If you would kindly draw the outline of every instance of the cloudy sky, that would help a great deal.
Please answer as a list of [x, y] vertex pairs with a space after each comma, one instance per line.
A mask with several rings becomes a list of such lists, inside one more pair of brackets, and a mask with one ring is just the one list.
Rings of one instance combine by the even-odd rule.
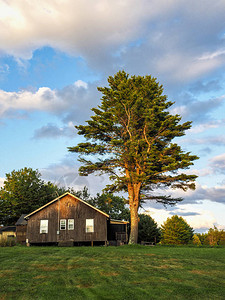
[[172, 193], [185, 198], [182, 203], [172, 208], [165, 208], [154, 203], [146, 203], [145, 208], [159, 224], [169, 216], [177, 214], [184, 217], [198, 232], [203, 231], [214, 225], [225, 228], [225, 107], [225, 0], [200, 0], [196, 1], [170, 0], [42, 0], [0, 0], [0, 133], [1, 137], [0, 158], [0, 185], [3, 184], [5, 174], [26, 166], [41, 170], [43, 178], [58, 184], [80, 188], [87, 184], [92, 195], [101, 190], [107, 182], [107, 177], [79, 177], [77, 156], [67, 152], [67, 147], [76, 145], [79, 140], [74, 125], [83, 123], [91, 115], [90, 108], [97, 106], [101, 96], [95, 87], [107, 85], [107, 77], [122, 69], [132, 75], [153, 75], [162, 84], [169, 100], [175, 101], [171, 112], [182, 114], [182, 121], [193, 121], [192, 129], [183, 137], [177, 141], [185, 151], [190, 151], [200, 157], [189, 172], [199, 175], [196, 190], [186, 193], [178, 191]]

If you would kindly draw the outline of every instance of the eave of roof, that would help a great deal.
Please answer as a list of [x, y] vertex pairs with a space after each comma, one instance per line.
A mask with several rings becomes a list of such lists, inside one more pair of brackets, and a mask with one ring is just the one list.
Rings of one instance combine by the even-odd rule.
[[127, 224], [130, 222], [128, 221], [118, 220], [110, 219], [110, 224]]
[[96, 208], [88, 203], [79, 198], [68, 192], [67, 192], [62, 195], [54, 199], [41, 207], [34, 211], [24, 217], [24, 219], [27, 219], [32, 215], [43, 209], [48, 206], [64, 197], [67, 195], [69, 195], [74, 198], [78, 200], [88, 206], [102, 214], [108, 218], [109, 218], [109, 215]]
[[28, 214], [22, 214], [15, 224], [16, 226], [23, 225], [27, 225], [27, 221], [23, 218]]
[[16, 226], [5, 226], [1, 228], [0, 227], [0, 232], [15, 232], [16, 230]]

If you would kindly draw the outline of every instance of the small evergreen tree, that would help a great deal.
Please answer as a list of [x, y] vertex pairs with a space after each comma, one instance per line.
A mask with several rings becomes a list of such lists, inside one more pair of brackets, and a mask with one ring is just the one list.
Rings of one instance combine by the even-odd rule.
[[149, 216], [150, 215], [143, 214], [139, 214], [139, 218], [138, 231], [139, 232], [138, 239], [139, 244], [141, 241], [152, 242], [156, 243], [159, 242], [160, 234], [160, 230], [157, 224], [154, 220], [154, 219]]
[[162, 237], [161, 242], [164, 244], [188, 244], [188, 242], [192, 239], [193, 235], [193, 228], [191, 228], [183, 218], [176, 215], [175, 215], [170, 218], [167, 219], [164, 223], [161, 228]]
[[202, 244], [197, 234], [194, 234], [193, 237], [193, 244], [197, 246], [201, 246]]

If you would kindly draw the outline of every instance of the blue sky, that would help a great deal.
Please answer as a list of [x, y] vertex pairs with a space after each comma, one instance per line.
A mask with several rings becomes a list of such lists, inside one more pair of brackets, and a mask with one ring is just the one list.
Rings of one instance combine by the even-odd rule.
[[86, 184], [93, 196], [107, 184], [107, 177], [78, 177], [78, 164], [76, 155], [68, 153], [67, 147], [75, 145], [79, 140], [74, 125], [83, 123], [91, 114], [90, 109], [98, 105], [101, 96], [95, 87], [107, 85], [107, 77], [122, 69], [131, 74], [140, 75], [152, 74], [162, 84], [169, 100], [176, 101], [170, 112], [182, 115], [182, 121], [193, 121], [192, 129], [185, 136], [177, 140], [184, 150], [197, 154], [200, 158], [188, 172], [198, 175], [196, 190], [187, 192], [169, 191], [174, 195], [183, 197], [184, 201], [175, 207], [166, 209], [155, 203], [146, 203], [145, 208], [159, 224], [174, 214], [182, 215], [198, 231], [203, 231], [214, 225], [225, 229], [225, 153], [224, 149], [225, 143], [225, 71], [225, 1], [142, 0], [117, 0], [113, 1], [99, 0], [94, 1], [82, 0], [8, 1], [0, 1], [0, 132], [1, 136], [0, 159], [0, 185], [3, 185], [5, 174], [26, 166], [40, 170], [44, 179], [59, 184], [81, 188]]

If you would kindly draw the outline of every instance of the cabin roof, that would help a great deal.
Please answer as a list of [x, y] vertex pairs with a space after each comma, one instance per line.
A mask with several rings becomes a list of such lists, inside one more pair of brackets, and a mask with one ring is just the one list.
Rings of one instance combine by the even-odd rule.
[[129, 222], [128, 221], [118, 220], [110, 219], [110, 224], [120, 224], [118, 225], [124, 224], [128, 224]]
[[29, 214], [25, 215], [24, 219], [27, 219], [32, 215], [43, 209], [48, 206], [64, 197], [67, 195], [69, 195], [74, 198], [78, 200], [88, 206], [102, 214], [108, 218], [109, 218], [109, 215], [98, 209], [86, 202], [77, 197], [72, 194], [68, 192], [67, 192], [62, 195], [49, 202], [41, 207], [34, 211]]
[[27, 220], [24, 219], [27, 214], [22, 214], [15, 224], [16, 226], [21, 225], [27, 225]]
[[1, 228], [0, 229], [0, 233], [3, 232], [15, 232], [16, 230], [16, 226], [5, 226]]

